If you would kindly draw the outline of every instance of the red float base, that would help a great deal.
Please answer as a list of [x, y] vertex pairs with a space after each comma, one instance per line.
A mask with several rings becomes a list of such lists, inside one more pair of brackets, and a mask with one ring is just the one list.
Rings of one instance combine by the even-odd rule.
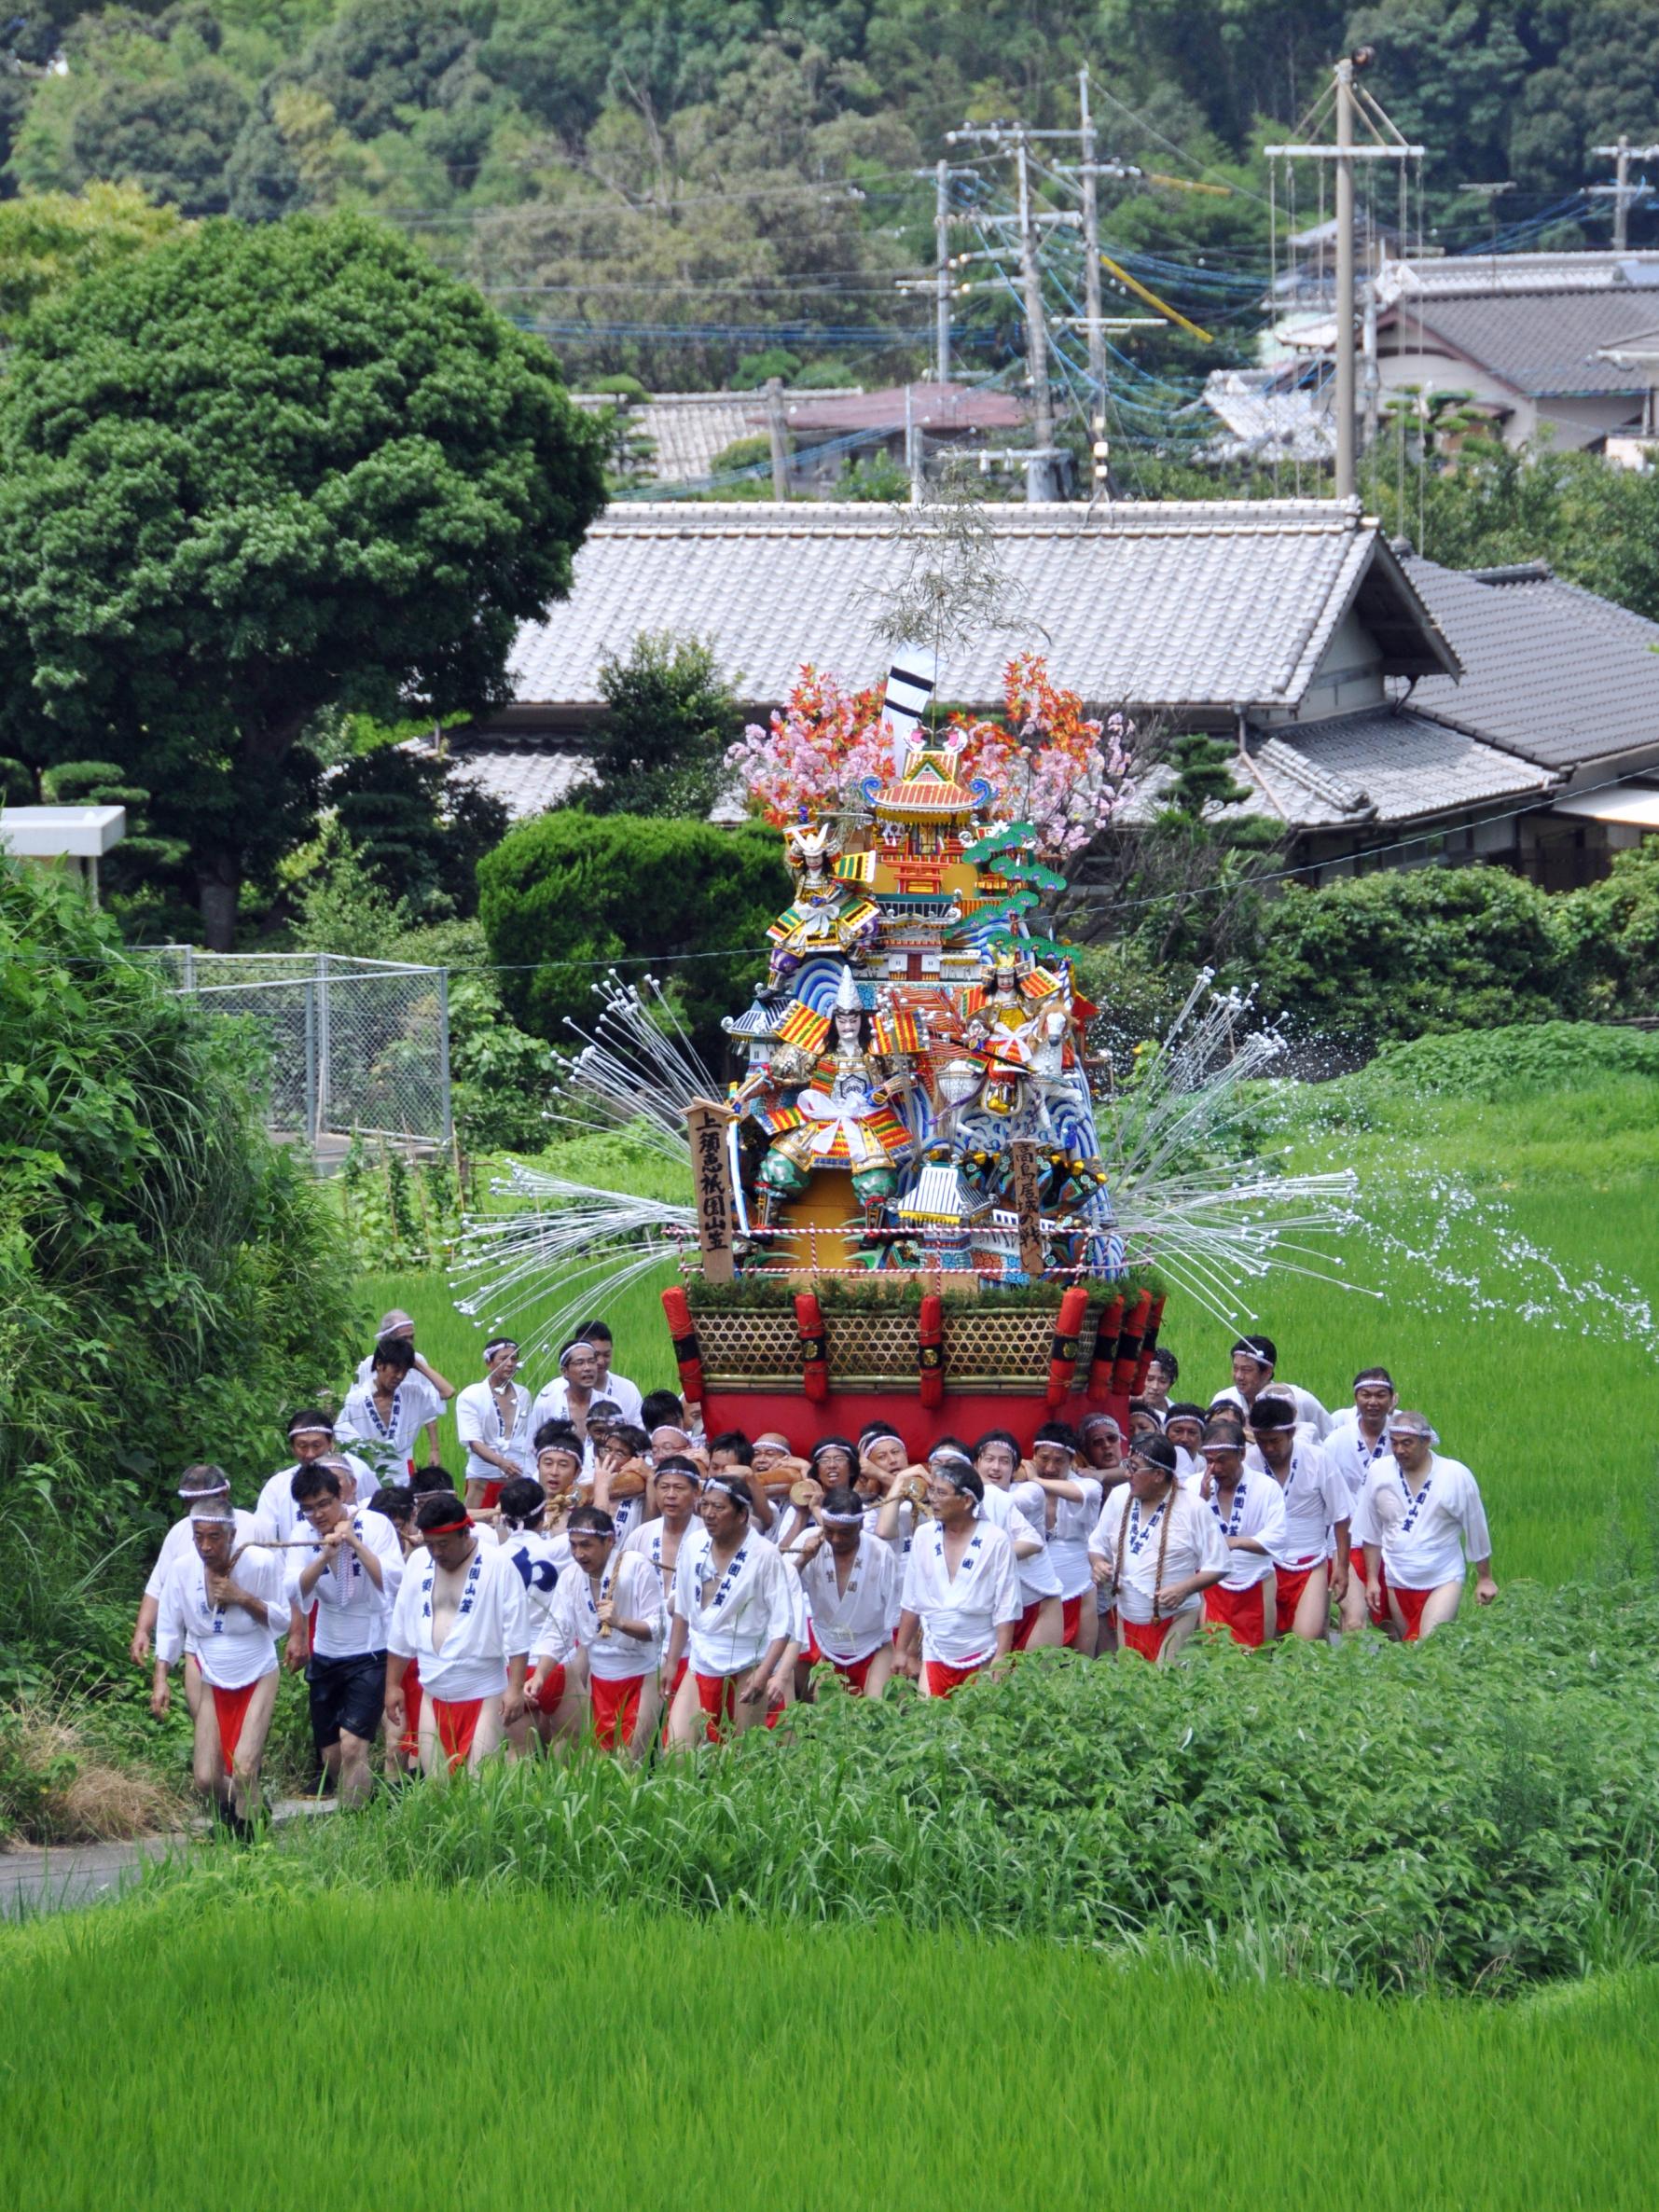
[[938, 1409], [922, 1409], [915, 1393], [891, 1390], [833, 1391], [823, 1403], [813, 1403], [801, 1393], [763, 1389], [748, 1391], [726, 1387], [707, 1392], [703, 1407], [705, 1432], [711, 1437], [735, 1428], [752, 1439], [769, 1431], [782, 1434], [803, 1458], [823, 1438], [840, 1435], [853, 1440], [870, 1420], [885, 1420], [898, 1431], [913, 1459], [919, 1459], [944, 1435], [955, 1435], [969, 1445], [989, 1428], [1006, 1429], [1029, 1451], [1038, 1427], [1054, 1418], [1077, 1427], [1091, 1411], [1110, 1412], [1127, 1434], [1128, 1395], [1116, 1393], [1102, 1403], [1074, 1389], [1058, 1408], [1051, 1410], [1043, 1395], [947, 1390]]

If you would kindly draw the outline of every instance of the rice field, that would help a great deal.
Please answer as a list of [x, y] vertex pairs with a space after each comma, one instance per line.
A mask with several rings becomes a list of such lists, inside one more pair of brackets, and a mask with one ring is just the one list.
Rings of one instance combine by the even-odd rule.
[[250, 1899], [205, 1868], [193, 1890], [0, 1935], [0, 2061], [7, 2089], [0, 2192], [10, 2212], [103, 2212], [238, 2202], [313, 2211], [620, 2205], [634, 2212], [865, 2212], [865, 2208], [1314, 2202], [1386, 2212], [1548, 2205], [1602, 2212], [1651, 2204], [1652, 2053], [1659, 2026], [1659, 1974], [1627, 1973], [1510, 2008], [1339, 1998], [1280, 1983], [1223, 1989], [1197, 1972], [1114, 1964], [1039, 1945], [913, 1939], [901, 1927], [830, 1931], [568, 1915], [542, 1902], [410, 1890]]
[[[1658, 1455], [1646, 1416], [1657, 1344], [1651, 1309], [1659, 1309], [1659, 1111], [1651, 1081], [1605, 1078], [1578, 1088], [1494, 1104], [1450, 1097], [1354, 1097], [1346, 1089], [1305, 1092], [1290, 1138], [1303, 1165], [1354, 1164], [1369, 1228], [1329, 1257], [1355, 1290], [1278, 1272], [1259, 1284], [1245, 1320], [1277, 1337], [1283, 1376], [1340, 1405], [1357, 1368], [1380, 1361], [1392, 1368], [1406, 1401], [1431, 1412], [1448, 1452], [1473, 1466], [1488, 1500], [1499, 1579], [1575, 1580], [1649, 1555]], [[422, 1348], [458, 1386], [479, 1375], [485, 1328], [454, 1312], [439, 1274], [366, 1276], [363, 1298], [375, 1313], [398, 1304], [417, 1315]], [[606, 1309], [617, 1339], [616, 1366], [645, 1389], [673, 1385], [674, 1372], [655, 1284], [631, 1283]], [[1204, 1398], [1229, 1379], [1229, 1328], [1176, 1295], [1162, 1333], [1183, 1364], [1179, 1394]]]

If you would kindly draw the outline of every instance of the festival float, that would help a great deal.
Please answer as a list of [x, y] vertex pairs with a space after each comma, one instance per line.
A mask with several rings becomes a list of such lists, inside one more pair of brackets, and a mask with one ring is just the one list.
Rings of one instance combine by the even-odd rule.
[[[1007, 1426], [1028, 1445], [1043, 1419], [1077, 1418], [1091, 1403], [1125, 1413], [1155, 1347], [1163, 1293], [1130, 1278], [1097, 1134], [1087, 1029], [1098, 1009], [1079, 992], [1066, 949], [1036, 929], [1043, 894], [1064, 888], [1044, 846], [1076, 825], [1080, 790], [1092, 823], [1112, 793], [1102, 730], [1031, 661], [1011, 663], [1003, 727], [954, 716], [932, 730], [920, 722], [931, 673], [910, 663], [894, 667], [878, 713], [856, 700], [849, 716], [808, 671], [794, 700], [749, 752], [752, 800], [778, 826], [795, 883], [794, 899], [770, 925], [767, 971], [749, 1007], [724, 1024], [743, 1062], [724, 1094], [687, 1106], [698, 1248], [662, 1299], [685, 1396], [701, 1403], [708, 1431], [781, 1429], [799, 1447], [885, 1417], [919, 1455], [938, 1433]], [[1067, 806], [1057, 823], [1019, 811], [1045, 771], [1008, 728], [1068, 744]], [[803, 736], [815, 775], [790, 776]]]
[[1352, 1217], [1351, 1174], [1289, 1175], [1221, 1141], [1233, 1101], [1283, 1047], [1236, 998], [1196, 989], [1167, 1035], [1114, 1067], [1069, 948], [1044, 931], [1044, 904], [1066, 885], [1057, 865], [1093, 839], [1128, 789], [1127, 729], [1093, 720], [1033, 656], [1009, 660], [1000, 721], [952, 714], [928, 724], [933, 666], [909, 654], [878, 690], [855, 694], [806, 667], [788, 703], [730, 753], [753, 809], [777, 828], [794, 881], [749, 1004], [725, 1017], [727, 1065], [717, 1073], [695, 1049], [660, 982], [601, 977], [594, 1026], [581, 1031], [559, 1121], [565, 1135], [602, 1135], [608, 1153], [691, 1182], [692, 1201], [589, 1183], [523, 1162], [496, 1185], [505, 1210], [470, 1221], [455, 1279], [459, 1308], [520, 1336], [529, 1358], [638, 1279], [674, 1278], [659, 1294], [684, 1398], [700, 1407], [706, 1432], [781, 1431], [797, 1449], [886, 1418], [918, 1457], [941, 1434], [1006, 1427], [1028, 1447], [1039, 1424], [1104, 1407], [1123, 1420], [1156, 1346], [1168, 1285], [1235, 1329], [1252, 1317], [1242, 1292], [1272, 1264], [1330, 1272], [1294, 1233], [1342, 1228]]

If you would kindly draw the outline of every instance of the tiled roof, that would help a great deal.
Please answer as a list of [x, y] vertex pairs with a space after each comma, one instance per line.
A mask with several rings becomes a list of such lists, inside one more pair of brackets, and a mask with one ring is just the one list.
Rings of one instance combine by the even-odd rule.
[[1421, 319], [1427, 343], [1434, 340], [1527, 395], [1613, 394], [1638, 397], [1647, 386], [1641, 374], [1596, 358], [1599, 349], [1614, 347], [1653, 327], [1655, 293], [1652, 288], [1637, 288], [1403, 297], [1393, 311], [1379, 318], [1378, 330], [1394, 330], [1400, 349], [1409, 357]]
[[[1389, 671], [1404, 675], [1456, 668], [1455, 657], [1429, 619], [1377, 528], [1352, 502], [1285, 501], [990, 506], [983, 511], [1009, 585], [1010, 628], [947, 658], [940, 692], [967, 706], [1000, 703], [1002, 666], [1013, 651], [1041, 648], [1058, 676], [1094, 705], [1220, 710], [1294, 704], [1304, 696], [1336, 625], [1356, 601], [1384, 644]], [[705, 503], [691, 508], [643, 503], [607, 512], [576, 556], [572, 598], [520, 631], [510, 661], [518, 705], [585, 709], [597, 703], [600, 662], [627, 652], [639, 630], [671, 629], [708, 640], [746, 701], [769, 707], [781, 700], [807, 659], [858, 684], [877, 678], [891, 656], [877, 635], [875, 594], [903, 579], [916, 550], [885, 507], [864, 504]]]
[[1218, 461], [1246, 458], [1329, 461], [1334, 449], [1334, 423], [1328, 402], [1317, 408], [1311, 392], [1284, 382], [1280, 369], [1234, 368], [1210, 372], [1201, 400], [1225, 428], [1210, 441], [1210, 451]]
[[1410, 555], [1405, 570], [1459, 653], [1466, 672], [1459, 684], [1438, 677], [1421, 681], [1412, 694], [1412, 706], [1456, 728], [1551, 768], [1563, 769], [1641, 749], [1659, 752], [1659, 625], [1555, 577], [1541, 563], [1504, 571], [1457, 572]]
[[1659, 287], [1659, 251], [1574, 250], [1569, 251], [1492, 255], [1473, 253], [1419, 260], [1409, 258], [1386, 262], [1376, 279], [1378, 299], [1386, 305], [1405, 293], [1431, 297], [1508, 293], [1619, 290]]
[[[909, 386], [912, 424], [936, 436], [961, 431], [1014, 430], [1023, 426], [1028, 417], [1023, 403], [1009, 394], [949, 382], [919, 381]], [[786, 398], [786, 417], [791, 430], [802, 434], [843, 435], [859, 429], [897, 430], [906, 426], [906, 386], [899, 385], [857, 394], [820, 392]]]
[[[649, 463], [651, 476], [660, 484], [690, 482], [712, 475], [714, 458], [734, 441], [766, 432], [765, 395], [755, 392], [657, 394], [634, 405], [629, 412], [629, 426], [654, 440], [655, 453]], [[576, 407], [593, 412], [617, 404], [609, 394], [573, 394]], [[845, 401], [857, 396], [860, 387], [835, 393], [784, 394], [784, 398]]]
[[451, 745], [455, 779], [504, 802], [515, 822], [562, 806], [576, 784], [593, 779], [592, 764], [581, 753], [524, 744], [478, 743], [463, 740]]
[[[1244, 761], [1234, 761], [1234, 776], [1250, 793], [1239, 812], [1272, 820], [1297, 831], [1402, 824], [1511, 798], [1521, 800], [1544, 794], [1556, 781], [1549, 772], [1405, 709], [1380, 709], [1254, 735]], [[1156, 812], [1170, 774], [1160, 769], [1146, 783], [1128, 810], [1130, 821], [1144, 821]]]

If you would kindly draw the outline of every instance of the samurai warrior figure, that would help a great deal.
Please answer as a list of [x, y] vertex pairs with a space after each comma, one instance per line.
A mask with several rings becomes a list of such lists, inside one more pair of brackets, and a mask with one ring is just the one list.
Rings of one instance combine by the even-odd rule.
[[777, 1202], [804, 1194], [816, 1168], [848, 1170], [854, 1194], [864, 1207], [866, 1229], [873, 1229], [898, 1185], [898, 1163], [911, 1151], [911, 1137], [888, 1102], [903, 1081], [868, 1050], [866, 1021], [851, 967], [842, 971], [829, 1032], [818, 1053], [786, 1043], [775, 1051], [764, 1079], [751, 1077], [733, 1103], [764, 1082], [788, 1094], [784, 1104], [757, 1115], [773, 1140], [758, 1170], [761, 1226], [770, 1225]]

